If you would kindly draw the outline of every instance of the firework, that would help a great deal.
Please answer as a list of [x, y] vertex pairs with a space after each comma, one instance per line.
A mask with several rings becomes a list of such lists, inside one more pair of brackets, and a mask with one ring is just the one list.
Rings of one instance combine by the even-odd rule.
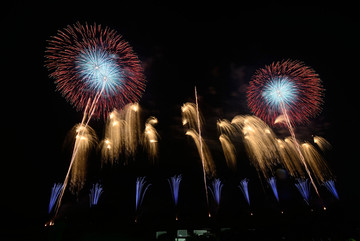
[[308, 179], [303, 180], [301, 179], [297, 179], [298, 184], [297, 182], [295, 185], [297, 189], [298, 189], [304, 200], [309, 206], [310, 204], [309, 205], [310, 192], [310, 185], [308, 181]]
[[97, 183], [95, 184], [93, 184], [92, 189], [91, 188], [89, 196], [90, 200], [90, 207], [96, 206], [102, 193], [103, 193], [103, 186], [102, 188], [101, 184]]
[[241, 190], [249, 206], [250, 206], [250, 199], [248, 189], [248, 179], [244, 178], [246, 179], [244, 179], [240, 181], [240, 185], [238, 186]]
[[[176, 208], [177, 208], [179, 193], [179, 191], [180, 183], [182, 179], [182, 175], [176, 175], [168, 179], [169, 184], [170, 186], [171, 192], [173, 199], [175, 207]], [[178, 220], [177, 214], [176, 216], [176, 220]]]
[[198, 119], [199, 119], [200, 125], [201, 126], [203, 122], [203, 119], [200, 113], [199, 114], [199, 118], [196, 118], [198, 114], [197, 113], [196, 104], [188, 102], [187, 102], [181, 107], [182, 119], [182, 124], [188, 128], [189, 129], [197, 129], [198, 127]]
[[102, 158], [102, 164], [109, 162], [112, 164], [118, 159], [121, 152], [122, 152], [124, 141], [124, 131], [126, 123], [121, 117], [120, 112], [115, 109], [110, 113], [106, 123], [105, 132], [105, 136], [104, 140], [100, 143]]
[[[275, 121], [285, 124], [289, 131], [292, 137], [301, 161], [318, 196], [320, 196], [316, 186], [301, 150], [300, 146], [296, 139], [293, 126], [300, 123], [307, 123], [311, 117], [316, 116], [320, 111], [320, 107], [322, 103], [322, 99], [323, 91], [320, 79], [313, 69], [304, 65], [302, 62], [298, 61], [286, 60], [287, 61], [276, 62], [264, 68], [257, 70], [251, 80], [247, 94], [248, 102], [249, 107], [253, 113], [272, 125]], [[275, 119], [281, 115], [280, 121]]]
[[73, 193], [78, 193], [82, 188], [85, 183], [86, 171], [87, 162], [89, 151], [93, 148], [97, 141], [97, 137], [95, 131], [89, 126], [85, 126], [80, 124], [76, 124], [72, 129], [69, 134], [69, 135], [73, 137], [74, 146], [74, 150], [72, 158], [73, 162], [71, 166], [70, 189]]
[[268, 182], [273, 192], [275, 197], [276, 197], [276, 198], [279, 203], [279, 198], [277, 189], [276, 180], [274, 177], [272, 177], [268, 179]]
[[218, 131], [219, 131], [221, 135], [226, 135], [230, 137], [231, 137], [236, 133], [236, 129], [235, 128], [228, 120], [224, 119], [223, 120], [219, 120], [217, 121], [217, 125]]
[[330, 143], [324, 138], [319, 136], [314, 136], [313, 138], [313, 142], [324, 152], [331, 149], [332, 148]]
[[216, 178], [217, 179], [214, 179], [211, 186], [209, 186], [209, 189], [218, 207], [220, 205], [221, 195], [222, 190], [223, 186], [223, 185], [220, 179]]
[[219, 140], [221, 144], [225, 158], [227, 165], [229, 168], [236, 169], [236, 164], [237, 166], [236, 159], [235, 148], [231, 141], [230, 140], [227, 135], [223, 134], [221, 134], [219, 138]]
[[[191, 103], [187, 103], [183, 105], [181, 109], [182, 113], [183, 121], [183, 125], [189, 127], [185, 134], [191, 136], [196, 144], [202, 164], [204, 185], [206, 194], [206, 200], [209, 208], [208, 190], [207, 185], [206, 175], [214, 176], [215, 172], [214, 164], [209, 150], [207, 146], [202, 137], [201, 127], [202, 125], [202, 117], [199, 110], [197, 90], [195, 86], [195, 100], [196, 100], [195, 104]], [[210, 218], [210, 211], [209, 216]]]
[[156, 130], [154, 126], [154, 125], [158, 123], [158, 122], [157, 118], [153, 117], [150, 117], [146, 120], [144, 132], [144, 137], [143, 139], [145, 148], [147, 151], [150, 159], [151, 159], [154, 161], [158, 153], [158, 139], [159, 135]]
[[122, 111], [123, 118], [125, 121], [125, 132], [124, 137], [125, 149], [125, 153], [127, 157], [134, 156], [135, 153], [140, 139], [141, 139], [140, 122], [140, 107], [138, 103], [132, 103], [127, 105], [126, 105]]
[[136, 181], [136, 191], [135, 208], [136, 215], [135, 220], [136, 223], [137, 221], [139, 208], [141, 205], [143, 201], [145, 195], [148, 189], [151, 185], [146, 182], [145, 177], [138, 177]]
[[107, 27], [103, 28], [99, 25], [95, 24], [91, 25], [76, 23], [61, 30], [48, 41], [48, 46], [46, 52], [46, 61], [45, 65], [50, 71], [50, 77], [54, 78], [57, 89], [77, 110], [84, 110], [89, 99], [96, 101], [92, 115], [96, 117], [106, 117], [108, 112], [116, 108], [120, 108], [130, 102], [134, 102], [138, 101], [145, 88], [145, 80], [140, 62], [129, 44], [124, 40], [122, 36], [115, 31]]
[[286, 169], [290, 174], [292, 176], [296, 178], [305, 178], [305, 175], [303, 171], [303, 167], [300, 160], [299, 156], [291, 137], [287, 137], [289, 138], [285, 138], [285, 140], [277, 139], [277, 147], [279, 155], [279, 157], [282, 163]]
[[56, 183], [58, 184], [54, 184], [53, 188], [52, 188], [50, 200], [49, 205], [48, 213], [50, 214], [50, 213], [54, 206], [58, 198], [62, 188], [63, 188], [63, 185], [60, 183]]
[[323, 184], [331, 193], [335, 198], [339, 200], [339, 197], [337, 191], [335, 187], [335, 183], [334, 180], [327, 180], [329, 181], [325, 181]]
[[286, 61], [276, 62], [257, 70], [252, 78], [247, 95], [249, 106], [252, 112], [272, 126], [275, 120], [279, 115], [283, 115], [285, 109], [292, 125], [300, 123], [307, 123], [311, 117], [317, 116], [321, 109], [323, 91], [320, 79], [316, 72], [312, 68], [305, 66], [301, 61], [284, 60]]
[[315, 147], [308, 142], [304, 142], [306, 143], [301, 144], [302, 150], [303, 153], [307, 164], [318, 182], [319, 183], [321, 183], [330, 178], [332, 178], [332, 174], [325, 161], [318, 151], [317, 151]]
[[200, 139], [199, 134], [193, 129], [189, 130], [187, 130], [186, 135], [191, 136], [195, 143], [200, 156], [201, 157], [203, 166], [206, 175], [213, 176], [215, 175], [215, 168], [213, 160], [209, 149], [203, 139]]
[[276, 139], [275, 135], [266, 123], [260, 119], [254, 116], [235, 116], [231, 122], [241, 134], [248, 155], [252, 163], [255, 167], [259, 173], [261, 173], [266, 179], [270, 177], [273, 173], [273, 169], [278, 162], [278, 154], [276, 146]]

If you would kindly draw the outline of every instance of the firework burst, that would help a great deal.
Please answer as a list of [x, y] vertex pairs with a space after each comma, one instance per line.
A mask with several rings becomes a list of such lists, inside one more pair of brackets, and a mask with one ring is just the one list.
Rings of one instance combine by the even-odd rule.
[[322, 97], [323, 91], [320, 79], [313, 69], [304, 65], [302, 62], [298, 61], [287, 60], [285, 61], [277, 62], [256, 71], [250, 83], [247, 95], [249, 107], [253, 113], [272, 125], [276, 123], [281, 123], [288, 128], [295, 145], [295, 148], [317, 194], [320, 196], [309, 169], [299, 143], [296, 138], [293, 126], [299, 123], [305, 123], [309, 121], [309, 118], [318, 114], [322, 103]]
[[310, 118], [315, 116], [319, 113], [321, 109], [323, 90], [320, 79], [316, 72], [311, 68], [306, 66], [300, 61], [287, 60], [279, 62], [275, 62], [268, 66], [257, 70], [250, 83], [247, 95], [249, 107], [254, 114], [267, 122], [268, 124], [273, 125], [277, 117], [284, 114], [283, 111], [285, 109], [292, 125], [310, 122], [309, 121]]
[[107, 27], [103, 28], [99, 25], [95, 24], [91, 25], [76, 23], [61, 30], [48, 41], [48, 46], [46, 50], [46, 61], [45, 65], [50, 71], [50, 77], [54, 78], [57, 88], [68, 101], [78, 110], [84, 110], [89, 99], [93, 100], [98, 99], [95, 105], [93, 116], [97, 118], [101, 116], [106, 117], [108, 112], [114, 109], [123, 107], [126, 103], [138, 101], [145, 88], [145, 80], [142, 67], [139, 60], [128, 43], [114, 30]]

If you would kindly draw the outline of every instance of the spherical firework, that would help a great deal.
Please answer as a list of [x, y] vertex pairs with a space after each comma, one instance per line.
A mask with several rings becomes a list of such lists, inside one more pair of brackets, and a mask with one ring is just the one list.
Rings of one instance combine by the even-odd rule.
[[46, 50], [46, 61], [45, 65], [50, 71], [50, 77], [54, 78], [57, 88], [70, 103], [78, 110], [84, 110], [87, 105], [89, 98], [92, 100], [99, 98], [96, 105], [93, 117], [97, 118], [101, 116], [106, 117], [108, 112], [116, 108], [120, 108], [130, 102], [137, 102], [145, 88], [145, 79], [143, 73], [143, 69], [139, 60], [128, 43], [123, 38], [123, 37], [107, 27], [103, 28], [98, 24], [91, 25], [76, 23], [75, 25], [67, 27], [60, 31], [48, 41], [49, 44]]
[[306, 66], [300, 61], [287, 60], [279, 62], [275, 62], [268, 66], [257, 70], [252, 77], [247, 94], [249, 108], [254, 114], [267, 122], [268, 124], [273, 125], [275, 120], [278, 116], [286, 114], [292, 124], [300, 124], [307, 123], [311, 117], [315, 116], [320, 112], [322, 102], [323, 90], [319, 76], [312, 68]]

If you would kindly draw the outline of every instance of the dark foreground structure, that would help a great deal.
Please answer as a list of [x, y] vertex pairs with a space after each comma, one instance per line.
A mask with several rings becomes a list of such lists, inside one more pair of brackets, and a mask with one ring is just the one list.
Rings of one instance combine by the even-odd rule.
[[59, 218], [55, 222], [53, 226], [30, 225], [26, 228], [20, 225], [2, 232], [0, 240], [21, 240], [78, 241], [87, 240], [92, 241], [123, 240], [127, 241], [138, 240], [177, 240], [181, 241], [202, 240], [259, 240], [263, 241], [272, 240], [310, 241], [337, 240], [346, 241], [359, 240], [360, 228], [359, 221], [354, 219], [355, 213], [348, 213], [347, 207], [337, 206], [330, 207], [325, 210], [301, 206], [296, 209], [288, 209], [284, 211], [260, 209], [250, 212], [243, 210], [232, 215], [221, 210], [210, 218], [205, 215], [191, 216], [180, 215], [178, 220], [149, 215], [149, 213], [143, 213], [136, 224], [129, 216], [116, 218], [100, 208], [84, 209]]

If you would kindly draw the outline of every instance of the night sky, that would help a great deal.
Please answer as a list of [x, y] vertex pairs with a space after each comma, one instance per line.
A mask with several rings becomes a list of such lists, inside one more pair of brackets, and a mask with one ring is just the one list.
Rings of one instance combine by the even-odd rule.
[[[142, 109], [142, 123], [150, 116], [156, 116], [159, 121], [157, 128], [160, 135], [159, 165], [153, 168], [143, 160], [129, 169], [130, 175], [160, 175], [162, 179], [176, 173], [201, 174], [201, 168], [195, 147], [191, 139], [185, 137], [182, 125], [180, 108], [183, 103], [194, 100], [194, 86], [197, 86], [200, 99], [200, 108], [205, 120], [204, 134], [218, 167], [219, 176], [235, 175], [226, 170], [216, 127], [216, 120], [224, 118], [230, 120], [237, 114], [251, 114], [247, 106], [245, 92], [254, 70], [274, 61], [291, 58], [303, 61], [321, 76], [325, 90], [323, 110], [308, 126], [298, 127], [295, 132], [304, 140], [309, 140], [313, 134], [325, 137], [334, 146], [327, 160], [337, 179], [339, 196], [350, 211], [360, 200], [359, 188], [358, 127], [358, 93], [359, 20], [350, 6], [264, 5], [257, 4], [245, 5], [241, 3], [235, 5], [218, 2], [194, 5], [191, 1], [167, 4], [156, 1], [145, 4], [133, 1], [113, 4], [105, 2], [98, 4], [49, 1], [45, 4], [15, 1], [8, 9], [3, 9], [2, 24], [2, 40], [5, 53], [2, 81], [2, 125], [3, 133], [2, 169], [1, 216], [11, 225], [23, 219], [28, 225], [41, 224], [47, 220], [47, 207], [51, 188], [54, 182], [63, 182], [68, 165], [70, 152], [64, 145], [66, 134], [75, 124], [81, 121], [81, 113], [75, 111], [56, 90], [53, 82], [44, 66], [46, 41], [60, 29], [77, 22], [91, 24], [95, 22], [116, 30], [128, 41], [143, 63], [148, 86], [140, 101]], [[104, 120], [93, 120], [90, 124], [96, 131], [99, 138], [103, 138]], [[256, 174], [252, 167], [245, 167], [236, 174], [240, 177], [250, 176], [257, 179]], [[93, 164], [100, 158], [94, 151], [90, 158]], [[284, 135], [284, 130], [274, 129], [280, 136]], [[126, 182], [125, 178], [114, 178]], [[120, 167], [119, 173], [126, 172]]]

